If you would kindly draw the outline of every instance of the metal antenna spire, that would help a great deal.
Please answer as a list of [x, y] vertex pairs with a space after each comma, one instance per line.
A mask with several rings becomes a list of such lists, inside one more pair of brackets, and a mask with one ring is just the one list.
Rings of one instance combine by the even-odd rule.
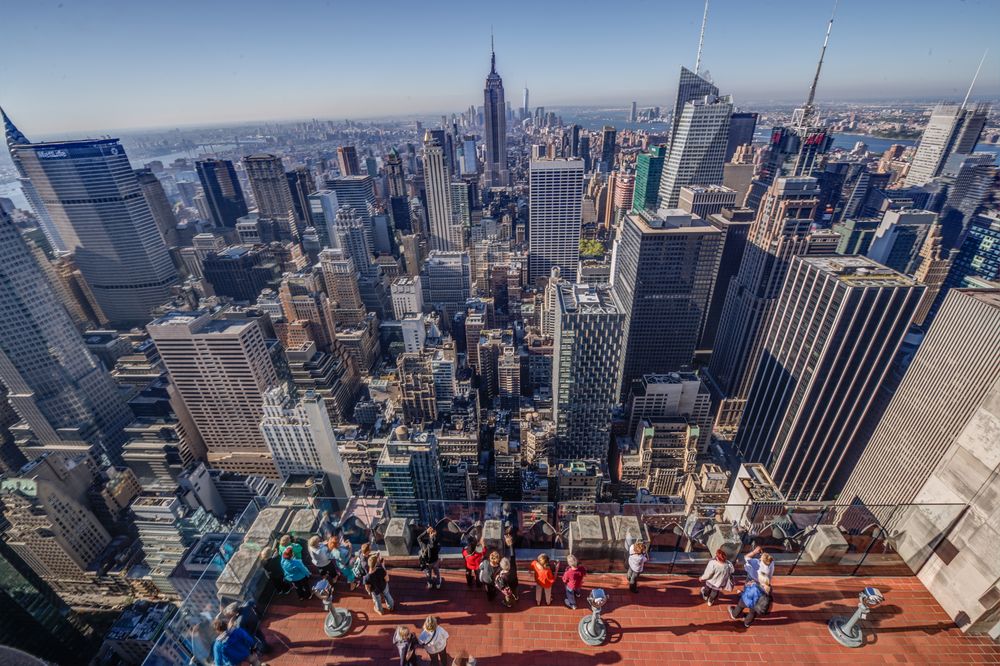
[[806, 125], [814, 112], [814, 102], [816, 90], [830, 36], [837, 8], [839, 4], [839, 0], [835, 0], [833, 12], [829, 21], [826, 33], [821, 50], [816, 72], [810, 88], [807, 100], [803, 110], [802, 123]]
[[494, 38], [493, 27], [491, 24], [491, 73], [495, 73], [495, 57]]
[[963, 101], [961, 109], [965, 109], [967, 105], [982, 66], [987, 56], [989, 49], [987, 48], [984, 53], [978, 66], [969, 88], [967, 93]]
[[699, 40], [695, 66], [694, 71], [695, 75], [699, 73], [703, 47], [705, 31], [707, 22], [709, 6], [709, 0], [705, 0], [705, 5]]

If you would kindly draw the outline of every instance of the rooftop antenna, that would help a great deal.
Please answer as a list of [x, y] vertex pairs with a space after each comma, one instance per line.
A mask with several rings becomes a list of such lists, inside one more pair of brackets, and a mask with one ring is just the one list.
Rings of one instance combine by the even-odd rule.
[[987, 48], [984, 53], [978, 66], [969, 88], [967, 93], [963, 101], [961, 109], [965, 109], [967, 105], [982, 66], [987, 56], [989, 49]]
[[819, 59], [815, 75], [811, 85], [806, 103], [803, 108], [802, 121], [803, 125], [807, 124], [815, 112], [814, 105], [815, 94], [831, 32], [837, 8], [839, 4], [839, 0], [835, 0], [833, 12], [829, 21], [826, 33], [821, 50]]
[[705, 4], [703, 17], [700, 34], [695, 66], [694, 73], [698, 74], [700, 70], [700, 64], [702, 56], [704, 38], [708, 15], [709, 5], [709, 0], [705, 0]]
[[493, 27], [491, 24], [491, 72], [495, 72], [495, 55], [494, 40]]

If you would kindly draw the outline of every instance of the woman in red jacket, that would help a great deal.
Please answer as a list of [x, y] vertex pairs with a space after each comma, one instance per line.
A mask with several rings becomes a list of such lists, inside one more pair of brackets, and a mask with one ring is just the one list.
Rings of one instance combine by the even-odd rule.
[[462, 553], [465, 562], [467, 585], [471, 588], [474, 583], [477, 588], [482, 585], [479, 579], [479, 568], [484, 556], [484, 550], [474, 537], [470, 537], [468, 542]]

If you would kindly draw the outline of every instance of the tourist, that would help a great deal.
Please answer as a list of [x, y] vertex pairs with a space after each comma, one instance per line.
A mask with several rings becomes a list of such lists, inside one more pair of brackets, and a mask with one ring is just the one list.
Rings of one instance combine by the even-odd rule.
[[512, 562], [509, 558], [505, 557], [499, 561], [499, 571], [496, 576], [495, 581], [495, 586], [502, 596], [502, 602], [508, 608], [512, 607], [513, 603], [518, 598], [514, 581], [516, 580], [512, 566]]
[[534, 576], [536, 605], [541, 605], [543, 596], [547, 605], [551, 605], [552, 587], [555, 581], [555, 574], [547, 554], [541, 553], [530, 565]]
[[360, 582], [363, 581], [364, 576], [368, 573], [368, 559], [372, 556], [370, 543], [363, 543], [360, 548], [358, 555], [355, 557], [352, 568], [355, 575], [355, 579]]
[[482, 563], [484, 555], [483, 548], [474, 536], [470, 536], [467, 545], [463, 549], [462, 554], [465, 562], [467, 585], [471, 588], [474, 583], [477, 588], [481, 585], [478, 574], [480, 565]]
[[469, 656], [467, 652], [463, 650], [454, 660], [452, 663], [452, 666], [476, 666], [477, 662], [475, 658]]
[[427, 652], [431, 665], [448, 666], [449, 659], [446, 650], [449, 634], [443, 627], [439, 626], [437, 618], [433, 616], [428, 616], [424, 622], [423, 629], [418, 638], [418, 642]]
[[372, 554], [368, 561], [368, 571], [363, 580], [365, 587], [373, 599], [376, 613], [383, 616], [383, 605], [389, 613], [394, 610], [395, 603], [388, 589], [388, 583], [389, 575], [378, 555]]
[[337, 574], [336, 563], [332, 560], [330, 551], [327, 545], [322, 543], [318, 535], [313, 535], [308, 542], [308, 552], [313, 564], [317, 569], [320, 576], [326, 580], [332, 588], [337, 578]]
[[267, 577], [274, 586], [277, 593], [283, 595], [289, 593], [292, 589], [285, 579], [281, 564], [281, 559], [274, 548], [266, 547], [260, 551], [260, 557], [261, 565]]
[[767, 614], [770, 610], [772, 598], [770, 577], [761, 571], [756, 581], [748, 580], [739, 598], [737, 606], [730, 606], [728, 610], [731, 617], [735, 620], [739, 620], [745, 608], [748, 614], [743, 621], [744, 627], [749, 627], [756, 617]]
[[750, 580], [759, 581], [759, 574], [764, 574], [771, 580], [774, 574], [774, 564], [773, 557], [768, 553], [764, 552], [760, 546], [757, 547], [745, 556], [744, 568]]
[[496, 598], [497, 590], [495, 582], [496, 577], [499, 571], [501, 556], [496, 550], [492, 550], [487, 557], [481, 561], [479, 569], [479, 580], [485, 587], [487, 600], [492, 602]]
[[503, 540], [502, 552], [502, 556], [509, 559], [511, 567], [510, 572], [510, 585], [516, 597], [519, 585], [514, 535], [513, 529], [509, 526], [505, 532]]
[[642, 541], [636, 541], [629, 546], [628, 553], [628, 560], [627, 579], [630, 591], [634, 593], [638, 593], [638, 582], [640, 575], [643, 571], [648, 558], [646, 546]]
[[213, 659], [216, 666], [240, 666], [246, 662], [254, 666], [268, 666], [261, 663], [257, 652], [255, 639], [246, 631], [238, 627], [230, 628], [225, 620], [218, 618], [212, 623], [218, 635], [213, 644]]
[[567, 569], [563, 574], [562, 579], [565, 585], [565, 605], [571, 609], [576, 610], [576, 599], [582, 587], [584, 578], [587, 573], [586, 569], [580, 564], [577, 557], [573, 554], [569, 554], [566, 559]]
[[290, 546], [293, 550], [293, 556], [297, 559], [302, 560], [303, 546], [296, 540], [294, 540], [290, 534], [285, 534], [280, 538], [278, 551], [282, 552]]
[[437, 530], [431, 525], [417, 538], [420, 545], [419, 560], [420, 569], [425, 572], [427, 589], [435, 588], [440, 589], [442, 583], [439, 556], [441, 546], [437, 536]]
[[408, 627], [401, 625], [397, 627], [393, 636], [393, 643], [397, 647], [399, 656], [399, 666], [417, 666], [421, 663], [416, 651], [418, 645], [416, 636], [412, 633]]
[[326, 547], [335, 566], [338, 577], [343, 577], [350, 585], [350, 589], [354, 590], [359, 584], [354, 571], [350, 565], [353, 548], [349, 541], [346, 545], [341, 545], [340, 539], [336, 536], [331, 536], [327, 541]]
[[721, 590], [728, 592], [733, 589], [732, 578], [734, 571], [733, 563], [729, 562], [723, 550], [717, 549], [715, 556], [707, 565], [699, 580], [705, 584], [701, 589], [701, 596], [709, 606], [713, 605]]
[[239, 627], [255, 638], [260, 644], [262, 652], [266, 652], [268, 648], [265, 636], [261, 630], [259, 614], [254, 600], [248, 600], [241, 604], [237, 602], [232, 602], [223, 609], [221, 616], [228, 624], [230, 628]]
[[309, 599], [312, 595], [309, 585], [310, 572], [302, 561], [303, 560], [294, 557], [294, 551], [292, 546], [287, 546], [283, 551], [281, 564], [285, 580], [289, 582], [296, 590], [299, 599], [304, 600]]

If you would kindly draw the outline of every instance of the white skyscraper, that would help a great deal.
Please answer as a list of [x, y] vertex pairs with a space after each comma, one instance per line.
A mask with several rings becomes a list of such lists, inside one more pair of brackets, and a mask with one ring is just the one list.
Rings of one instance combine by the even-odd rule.
[[661, 175], [658, 198], [661, 210], [678, 208], [681, 187], [692, 185], [722, 185], [729, 124], [733, 108], [731, 97], [706, 96], [685, 103], [675, 126], [674, 138]]
[[578, 270], [584, 176], [584, 161], [579, 158], [560, 159], [549, 160], [531, 160], [529, 174], [530, 189], [529, 206], [529, 280], [533, 282], [540, 278], [549, 278], [553, 266], [559, 266], [563, 279], [574, 283]]
[[340, 455], [328, 412], [322, 396], [313, 391], [307, 391], [299, 398], [290, 392], [287, 385], [282, 384], [270, 389], [263, 397], [263, 417], [260, 424], [260, 430], [265, 442], [270, 450], [279, 473], [284, 479], [293, 474], [327, 474], [335, 497], [344, 498], [351, 496], [350, 472]]
[[424, 139], [424, 169], [430, 237], [430, 246], [431, 250], [450, 251], [459, 251], [463, 250], [462, 237], [463, 231], [461, 225], [456, 223], [452, 203], [451, 183], [445, 162], [444, 149], [428, 130]]
[[935, 106], [925, 128], [905, 181], [906, 186], [921, 186], [940, 174], [949, 156], [956, 153], [971, 153], [975, 149], [989, 113], [990, 107], [989, 103], [980, 103], [970, 108], [965, 105], [941, 104]]

